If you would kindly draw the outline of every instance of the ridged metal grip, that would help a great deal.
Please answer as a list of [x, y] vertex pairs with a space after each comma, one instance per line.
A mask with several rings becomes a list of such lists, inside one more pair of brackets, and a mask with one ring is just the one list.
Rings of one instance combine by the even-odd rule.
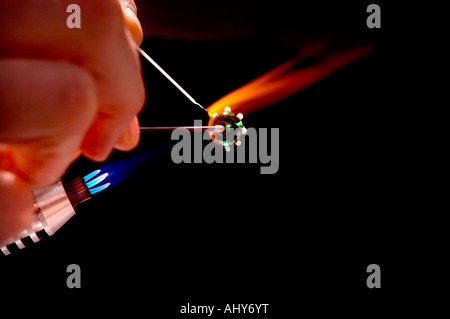
[[5, 255], [9, 255], [10, 252], [7, 246], [15, 243], [19, 249], [25, 248], [25, 246], [22, 240], [29, 236], [34, 243], [40, 240], [37, 234], [40, 231], [45, 230], [46, 233], [51, 236], [73, 216], [75, 215], [74, 209], [67, 195], [62, 183], [58, 182], [57, 184], [49, 186], [34, 189], [33, 191], [35, 198], [34, 208], [36, 215], [33, 220], [27, 228], [15, 236], [7, 239], [0, 243], [0, 249]]

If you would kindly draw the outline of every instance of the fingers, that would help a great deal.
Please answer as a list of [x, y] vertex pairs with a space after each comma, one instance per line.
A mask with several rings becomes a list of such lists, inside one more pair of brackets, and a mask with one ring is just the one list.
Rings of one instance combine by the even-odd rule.
[[33, 57], [43, 59], [57, 59], [76, 64], [90, 72], [95, 81], [99, 106], [99, 111], [82, 145], [81, 151], [89, 158], [100, 161], [105, 159], [111, 151], [122, 133], [134, 117], [144, 105], [145, 91], [141, 74], [140, 63], [133, 41], [130, 37], [124, 22], [133, 20], [127, 12], [126, 20], [120, 4], [117, 0], [81, 0], [77, 2], [81, 9], [82, 25], [81, 29], [69, 29], [66, 25], [67, 14], [66, 7], [72, 1], [66, 0], [54, 2], [35, 0], [24, 0], [19, 3], [9, 1], [2, 9], [0, 15], [0, 25], [2, 29], [11, 31], [2, 38], [0, 52], [7, 55]]
[[[126, 135], [127, 123], [124, 119], [124, 117], [120, 117], [100, 111], [97, 115], [93, 124], [89, 129], [82, 143], [81, 148], [82, 153], [88, 158], [95, 161], [104, 161], [109, 155], [122, 134]], [[134, 147], [127, 147], [126, 145], [133, 143], [135, 143], [127, 140], [122, 142], [125, 146], [125, 147], [130, 149]], [[133, 118], [133, 114], [129, 114], [126, 117], [126, 121], [130, 122]]]
[[137, 13], [137, 8], [134, 0], [119, 0], [122, 6], [122, 9], [125, 10], [127, 8], [131, 9], [134, 13]]
[[34, 215], [32, 210], [33, 204], [33, 196], [29, 184], [18, 176], [8, 171], [0, 170], [0, 242], [3, 240], [13, 236], [24, 229], [31, 221]]
[[[8, 145], [0, 149], [0, 157], [9, 159], [8, 169], [12, 169], [31, 184], [36, 185], [48, 184], [56, 181], [65, 171], [75, 155], [87, 130], [93, 121], [98, 108], [98, 103], [95, 82], [90, 73], [81, 68], [69, 63], [13, 59], [0, 59], [0, 115], [0, 142]], [[0, 160], [0, 165], [5, 162]]]
[[125, 23], [127, 27], [130, 31], [135, 43], [139, 46], [142, 42], [143, 38], [143, 33], [141, 25], [137, 16], [137, 8], [133, 0], [121, 0], [122, 9], [124, 13]]
[[131, 122], [129, 124], [127, 128], [122, 134], [117, 142], [114, 147], [119, 150], [124, 151], [128, 151], [136, 147], [139, 141], [140, 137], [140, 133], [139, 122], [137, 116], [135, 116]]
[[[143, 37], [143, 33], [141, 25], [137, 16], [137, 8], [133, 0], [121, 0], [122, 8], [124, 12], [125, 22], [126, 26], [130, 31], [134, 41], [138, 45], [142, 44]], [[116, 144], [115, 148], [122, 151], [128, 151], [136, 147], [139, 141], [140, 137], [140, 133], [139, 122], [137, 116], [135, 116], [126, 129], [122, 134]]]
[[33, 217], [32, 208], [33, 199], [31, 187], [52, 183], [62, 176], [70, 163], [81, 151], [94, 160], [104, 160], [113, 147], [124, 150], [132, 149], [139, 140], [139, 127], [136, 115], [144, 104], [145, 94], [138, 57], [134, 45], [142, 42], [142, 30], [136, 15], [136, 8], [132, 0], [80, 0], [76, 2], [81, 7], [82, 29], [71, 29], [67, 27], [66, 20], [69, 14], [66, 10], [71, 0], [54, 1], [24, 0], [19, 3], [12, 1], [3, 3], [0, 12], [0, 28], [7, 31], [0, 40], [0, 57], [9, 57], [0, 61], [0, 144], [0, 240], [13, 235], [25, 227]]

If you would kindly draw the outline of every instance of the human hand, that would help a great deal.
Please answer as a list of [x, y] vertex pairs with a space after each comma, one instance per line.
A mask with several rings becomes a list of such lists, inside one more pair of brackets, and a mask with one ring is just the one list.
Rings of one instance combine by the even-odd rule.
[[75, 2], [81, 7], [81, 29], [69, 29], [66, 24], [68, 5], [75, 1], [69, 0], [54, 1], [25, 0], [21, 1], [3, 1], [0, 13], [0, 26], [3, 33], [0, 41], [0, 241], [15, 234], [26, 226], [33, 216], [32, 209], [33, 197], [31, 191], [32, 187], [53, 183], [61, 177], [74, 158], [81, 153], [95, 161], [105, 160], [113, 149], [129, 150], [137, 145], [139, 138], [139, 127], [136, 115], [144, 104], [145, 92], [141, 74], [139, 58], [133, 44], [142, 42], [142, 33], [133, 0], [80, 0]]

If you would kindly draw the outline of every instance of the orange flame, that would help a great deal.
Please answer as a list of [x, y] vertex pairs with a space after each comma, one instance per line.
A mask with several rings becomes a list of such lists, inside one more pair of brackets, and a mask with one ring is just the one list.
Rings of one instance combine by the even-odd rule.
[[335, 53], [331, 55], [321, 56], [320, 63], [297, 70], [291, 71], [303, 58], [317, 54], [325, 45], [321, 43], [303, 51], [294, 58], [273, 69], [252, 81], [231, 92], [209, 106], [207, 110], [210, 117], [215, 113], [221, 113], [226, 106], [230, 106], [234, 113], [249, 113], [273, 104], [301, 90], [327, 76], [337, 70], [354, 61], [370, 54], [373, 50], [373, 45], [368, 43]]

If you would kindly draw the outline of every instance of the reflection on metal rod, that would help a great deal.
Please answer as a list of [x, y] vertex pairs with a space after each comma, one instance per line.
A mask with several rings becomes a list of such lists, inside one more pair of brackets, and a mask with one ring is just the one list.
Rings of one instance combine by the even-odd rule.
[[157, 127], [140, 127], [140, 131], [143, 132], [167, 131], [171, 131], [177, 129], [183, 129], [191, 131], [206, 131], [219, 132], [223, 132], [225, 129], [225, 127], [221, 125], [216, 125], [218, 126], [177, 126]]
[[138, 46], [136, 44], [136, 48], [141, 54], [144, 57], [158, 70], [179, 90], [181, 92], [194, 104], [198, 105], [201, 108], [206, 111], [206, 109], [193, 99], [176, 81], [166, 72], [144, 51]]

